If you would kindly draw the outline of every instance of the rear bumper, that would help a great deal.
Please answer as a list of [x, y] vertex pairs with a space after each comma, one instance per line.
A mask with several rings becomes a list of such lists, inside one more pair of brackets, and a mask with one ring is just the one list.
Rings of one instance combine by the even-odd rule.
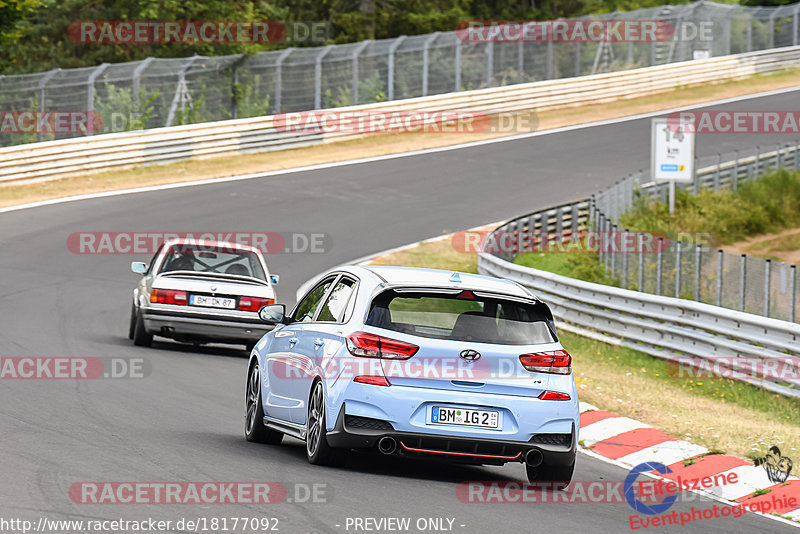
[[379, 440], [385, 437], [393, 438], [397, 443], [397, 454], [404, 456], [431, 458], [463, 463], [500, 465], [510, 462], [524, 462], [526, 453], [531, 450], [541, 451], [544, 465], [565, 466], [574, 463], [576, 455], [577, 433], [573, 423], [568, 442], [561, 444], [549, 444], [537, 442], [535, 436], [528, 441], [516, 441], [482, 437], [461, 437], [443, 434], [397, 431], [386, 421], [374, 420], [384, 424], [376, 424], [374, 428], [368, 428], [363, 425], [355, 426], [347, 422], [354, 419], [346, 415], [346, 405], [342, 405], [333, 430], [328, 431], [327, 438], [329, 445], [336, 448], [365, 449], [376, 448]]
[[265, 324], [258, 319], [250, 320], [237, 317], [227, 317], [219, 315], [199, 314], [186, 313], [182, 314], [160, 311], [156, 312], [144, 310], [143, 317], [145, 329], [148, 333], [175, 339], [194, 339], [206, 341], [224, 341], [245, 343], [258, 341], [265, 334], [272, 330], [275, 326]]

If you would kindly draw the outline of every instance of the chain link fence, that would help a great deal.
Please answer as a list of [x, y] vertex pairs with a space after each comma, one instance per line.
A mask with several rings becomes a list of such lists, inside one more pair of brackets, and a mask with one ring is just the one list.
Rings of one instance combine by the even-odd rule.
[[[700, 56], [719, 56], [798, 44], [800, 3], [777, 7], [748, 7], [703, 1], [679, 6], [665, 6], [579, 18], [572, 20], [639, 21], [665, 21], [674, 29], [671, 40], [649, 42], [563, 41], [474, 42], [456, 31], [312, 48], [292, 48], [249, 55], [166, 59], [150, 58], [141, 61], [23, 75], [0, 76], [0, 112], [90, 111], [103, 119], [94, 131], [53, 133], [42, 131], [0, 133], [0, 146], [104, 133], [269, 115], [283, 112], [338, 107], [529, 82], [570, 77], [684, 61]], [[714, 36], [709, 40], [697, 29], [708, 23]]]
[[[634, 250], [616, 251], [612, 247], [600, 250], [600, 258], [607, 272], [625, 288], [658, 295], [687, 299], [791, 322], [798, 322], [797, 311], [800, 307], [797, 267], [781, 262], [735, 254], [687, 241], [677, 241], [661, 238], [657, 246], [646, 247], [635, 241], [639, 233], [631, 232]], [[693, 194], [704, 188], [716, 191], [727, 188], [735, 188], [743, 181], [757, 178], [766, 172], [780, 168], [798, 169], [800, 165], [800, 144], [795, 142], [766, 153], [758, 146], [743, 158], [739, 152], [732, 155], [705, 158], [696, 162], [698, 170], [693, 184], [675, 184]], [[626, 233], [626, 229], [618, 227], [616, 223], [622, 213], [633, 207], [637, 194], [666, 202], [668, 184], [649, 182], [649, 175], [639, 170], [593, 198], [590, 202], [588, 223], [601, 232]], [[712, 161], [712, 165], [702, 166]]]

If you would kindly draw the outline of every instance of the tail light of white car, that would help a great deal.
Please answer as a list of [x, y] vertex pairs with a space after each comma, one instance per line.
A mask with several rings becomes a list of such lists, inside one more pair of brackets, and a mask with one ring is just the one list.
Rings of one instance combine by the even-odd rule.
[[524, 368], [531, 372], [558, 374], [567, 375], [571, 373], [571, 357], [565, 350], [557, 350], [555, 351], [526, 354], [519, 355], [519, 358]]
[[246, 297], [240, 297], [239, 301], [238, 310], [243, 311], [247, 311], [258, 312], [263, 306], [270, 305], [275, 303], [274, 299], [270, 298]]
[[187, 293], [183, 291], [163, 289], [157, 289], [153, 288], [151, 292], [150, 299], [150, 303], [157, 303], [168, 304], [183, 305], [187, 305]]
[[370, 358], [407, 360], [412, 357], [420, 349], [417, 345], [365, 332], [357, 332], [347, 337], [347, 345], [349, 352], [355, 356]]

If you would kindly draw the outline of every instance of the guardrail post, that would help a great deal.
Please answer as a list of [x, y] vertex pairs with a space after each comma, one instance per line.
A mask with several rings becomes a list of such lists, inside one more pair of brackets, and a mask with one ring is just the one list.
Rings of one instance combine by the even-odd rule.
[[315, 57], [315, 85], [314, 108], [317, 109], [321, 109], [322, 105], [322, 91], [321, 87], [322, 77], [322, 61], [327, 54], [333, 49], [333, 45], [328, 45], [322, 49], [322, 51]]
[[664, 239], [660, 237], [658, 239], [657, 263], [656, 284], [656, 294], [661, 296], [662, 280], [662, 272], [663, 250], [663, 243]]
[[722, 296], [722, 292], [724, 251], [719, 249], [717, 253], [717, 263], [716, 298], [716, 306], [721, 306]]
[[[408, 36], [403, 35], [398, 37], [397, 37], [390, 47], [388, 53], [388, 69], [387, 92], [388, 100], [391, 101], [395, 99], [394, 92], [395, 66], [395, 54], [397, 49]], [[457, 72], [457, 87], [460, 91], [460, 39], [457, 45]]]
[[695, 248], [695, 269], [694, 292], [694, 300], [700, 302], [700, 285], [701, 267], [702, 249], [702, 245], [697, 244]]
[[573, 236], [577, 236], [579, 229], [579, 211], [577, 203], [572, 205], [571, 212], [571, 229]]
[[790, 269], [789, 292], [790, 301], [789, 318], [789, 322], [795, 322], [796, 304], [796, 266], [791, 264]]
[[733, 171], [732, 178], [732, 190], [735, 191], [738, 189], [738, 180], [739, 158], [739, 150], [735, 150], [735, 155]]
[[95, 94], [94, 85], [95, 81], [104, 70], [106, 70], [109, 65], [108, 63], [103, 63], [94, 69], [94, 70], [87, 80], [87, 110], [90, 114], [88, 119], [93, 122], [91, 128], [88, 123], [86, 135], [92, 135], [93, 125], [94, 125], [93, 118], [91, 118], [91, 114], [93, 114], [94, 108], [94, 98]]
[[[37, 111], [41, 113], [45, 112], [46, 108], [46, 103], [45, 92], [48, 81], [61, 70], [58, 68], [54, 68], [44, 75], [37, 85], [37, 90], [39, 94], [39, 106]], [[42, 141], [42, 132], [37, 131], [36, 137], [38, 142]]]
[[428, 92], [429, 68], [429, 49], [432, 42], [439, 36], [440, 32], [435, 32], [424, 41], [423, 50], [423, 57], [422, 96], [427, 96]]
[[765, 263], [765, 271], [764, 294], [764, 311], [763, 315], [766, 317], [769, 317], [770, 302], [770, 296], [771, 260], [766, 258]]
[[744, 311], [745, 307], [746, 280], [746, 261], [747, 257], [744, 253], [740, 257], [740, 263], [739, 284], [740, 288], [739, 303], [739, 311]]
[[359, 89], [358, 85], [359, 79], [359, 57], [362, 52], [371, 41], [369, 40], [365, 40], [356, 47], [352, 55], [352, 104], [356, 106], [359, 102]]
[[675, 267], [676, 272], [675, 279], [675, 297], [679, 298], [680, 293], [681, 277], [681, 248], [682, 244], [679, 240], [676, 244]]
[[275, 101], [273, 113], [279, 113], [282, 108], [282, 65], [284, 61], [292, 52], [295, 48], [291, 47], [282, 51], [276, 61], [275, 70], [275, 96], [274, 101]]

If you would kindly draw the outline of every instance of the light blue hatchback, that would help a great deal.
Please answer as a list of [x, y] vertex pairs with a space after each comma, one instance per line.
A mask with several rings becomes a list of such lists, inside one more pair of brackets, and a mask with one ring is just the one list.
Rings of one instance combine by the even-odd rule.
[[277, 325], [257, 343], [250, 356], [246, 393], [245, 436], [250, 441], [278, 444], [286, 434], [304, 440], [309, 461], [315, 464], [336, 464], [347, 449], [371, 449], [387, 455], [434, 457], [465, 463], [499, 465], [509, 462], [524, 463], [530, 480], [569, 483], [574, 469], [579, 423], [579, 407], [570, 356], [559, 343], [550, 309], [523, 287], [507, 280], [442, 270], [375, 266], [344, 266], [323, 274], [288, 315], [283, 304], [264, 306], [259, 313], [262, 320]]

